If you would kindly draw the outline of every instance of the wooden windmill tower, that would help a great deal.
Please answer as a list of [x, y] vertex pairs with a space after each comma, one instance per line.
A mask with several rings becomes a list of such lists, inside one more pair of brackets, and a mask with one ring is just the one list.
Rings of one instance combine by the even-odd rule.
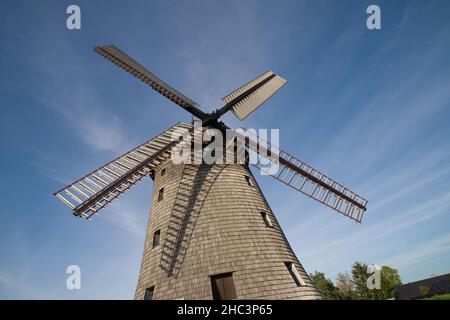
[[[71, 208], [74, 215], [91, 220], [100, 210], [143, 178], [149, 176], [154, 180], [152, 203], [140, 273], [135, 295], [135, 299], [232, 299], [236, 298], [259, 299], [320, 299], [320, 295], [295, 255], [250, 170], [247, 161], [240, 163], [176, 163], [171, 156], [174, 150], [186, 145], [196, 130], [195, 125], [178, 123], [150, 140], [120, 156], [53, 194]], [[202, 112], [196, 103], [161, 80], [115, 46], [95, 47], [96, 52], [139, 79], [199, 119], [201, 123], [200, 131], [214, 128], [223, 132], [229, 128], [217, 119], [230, 110], [242, 121], [287, 82], [270, 71], [259, 76], [223, 98], [225, 105], [212, 113]], [[243, 149], [248, 153], [253, 152], [279, 165], [277, 172], [270, 172], [271, 176], [291, 187], [355, 221], [361, 222], [367, 204], [366, 200], [293, 156], [255, 138], [246, 135]], [[251, 164], [260, 169], [265, 170], [260, 161]], [[243, 136], [236, 131], [233, 143]], [[185, 139], [172, 139], [175, 135]]]

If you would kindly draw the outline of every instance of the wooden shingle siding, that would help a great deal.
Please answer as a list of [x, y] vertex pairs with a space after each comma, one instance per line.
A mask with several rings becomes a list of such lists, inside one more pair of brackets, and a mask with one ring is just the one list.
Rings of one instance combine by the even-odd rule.
[[[153, 197], [140, 273], [134, 299], [143, 299], [147, 288], [154, 286], [158, 289], [153, 292], [153, 299], [213, 299], [211, 276], [231, 273], [237, 299], [321, 299], [320, 295], [293, 252], [282, 230], [249, 170], [243, 165], [215, 165], [215, 171], [208, 168], [191, 165], [176, 165], [166, 161], [156, 172], [153, 190]], [[180, 241], [180, 245], [186, 248], [180, 261], [176, 263], [177, 272], [170, 276], [160, 265], [163, 245], [169, 229], [169, 224], [179, 190], [180, 180], [187, 177], [183, 172], [192, 172], [199, 175], [198, 170], [204, 170], [210, 185], [205, 200], [193, 203], [198, 214], [193, 214], [185, 223], [184, 237]], [[298, 287], [285, 266], [286, 260], [292, 262], [306, 285]], [[152, 249], [153, 231], [161, 229], [160, 245]], [[261, 211], [270, 215], [272, 227], [268, 228], [261, 220]], [[200, 195], [208, 183], [192, 186]], [[158, 192], [164, 186], [164, 201], [157, 202]], [[254, 185], [250, 188], [243, 176], [249, 176]], [[158, 174], [165, 168], [165, 175]]]

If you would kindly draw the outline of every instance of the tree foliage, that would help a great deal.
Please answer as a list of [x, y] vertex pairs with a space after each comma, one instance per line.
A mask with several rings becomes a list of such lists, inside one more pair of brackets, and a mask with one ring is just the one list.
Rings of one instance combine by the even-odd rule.
[[351, 273], [355, 288], [355, 298], [359, 299], [363, 299], [366, 300], [371, 298], [371, 294], [369, 289], [367, 285], [367, 279], [368, 279], [370, 275], [368, 273], [367, 269], [367, 265], [359, 262], [358, 261], [353, 264]]
[[[401, 280], [397, 270], [388, 266], [383, 266], [378, 271], [370, 270], [369, 265], [357, 261], [352, 265], [351, 274], [346, 272], [337, 274], [335, 284], [330, 280], [326, 278], [325, 274], [317, 271], [310, 276], [325, 299], [358, 300], [383, 300], [395, 297], [396, 288], [401, 284]], [[368, 282], [373, 282], [380, 287], [370, 288]]]
[[316, 287], [322, 295], [324, 299], [331, 300], [337, 299], [338, 297], [338, 289], [336, 288], [331, 280], [326, 278], [324, 273], [318, 272], [317, 271], [310, 275], [310, 276], [313, 281], [314, 282]]
[[383, 299], [394, 298], [395, 296], [396, 291], [397, 287], [401, 285], [401, 279], [397, 269], [392, 268], [388, 266], [382, 266], [381, 271], [381, 285], [382, 295]]
[[396, 288], [401, 284], [401, 280], [397, 270], [388, 266], [382, 266], [380, 272], [380, 288], [370, 289], [367, 284], [368, 280], [372, 273], [368, 271], [368, 265], [360, 262], [355, 262], [352, 267], [352, 276], [355, 286], [355, 295], [356, 299], [373, 300], [383, 300], [395, 297]]

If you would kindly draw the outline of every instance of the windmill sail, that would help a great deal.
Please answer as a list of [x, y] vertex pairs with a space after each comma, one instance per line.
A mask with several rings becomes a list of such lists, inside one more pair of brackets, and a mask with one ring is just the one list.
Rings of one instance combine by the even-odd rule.
[[102, 166], [58, 191], [53, 194], [73, 210], [74, 214], [88, 219], [120, 195], [130, 188], [144, 177], [152, 174], [152, 170], [160, 163], [170, 156], [170, 151], [172, 147], [176, 145], [179, 141], [172, 141], [172, 138], [175, 134], [179, 136], [186, 134], [191, 130], [192, 126], [179, 123], [157, 136]]
[[[267, 163], [264, 164], [260, 161], [251, 164], [289, 186], [355, 221], [361, 222], [367, 206], [367, 200], [345, 187], [303, 162], [267, 142], [262, 140], [254, 135], [250, 131], [246, 131], [247, 142], [246, 147], [250, 152], [256, 152], [267, 160], [279, 164], [277, 172], [269, 172]], [[236, 135], [241, 135], [241, 139], [246, 138], [241, 134], [236, 132]]]
[[195, 116], [202, 120], [206, 119], [206, 114], [198, 108], [198, 104], [175, 89], [152, 73], [132, 58], [113, 45], [106, 45], [108, 46], [95, 47], [94, 51], [142, 81], [167, 98], [191, 113]]
[[243, 120], [252, 113], [284, 85], [287, 81], [271, 71], [269, 71], [259, 76], [222, 98], [222, 99], [225, 104], [224, 110], [230, 110], [241, 120]]

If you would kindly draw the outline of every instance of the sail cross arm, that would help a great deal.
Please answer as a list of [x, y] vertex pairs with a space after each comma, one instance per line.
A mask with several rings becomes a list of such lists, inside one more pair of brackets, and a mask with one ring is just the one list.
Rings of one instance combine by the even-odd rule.
[[178, 91], [162, 80], [114, 45], [102, 46], [94, 47], [94, 51], [116, 65], [123, 69], [148, 85], [153, 89], [162, 95], [178, 105], [203, 121], [207, 118], [207, 114], [200, 110], [198, 104], [194, 101]]
[[246, 138], [246, 149], [250, 152], [256, 152], [260, 156], [273, 163], [278, 165], [277, 172], [272, 172], [269, 168], [267, 164], [260, 161], [251, 164], [262, 171], [289, 186], [355, 221], [361, 222], [364, 214], [367, 208], [367, 200], [343, 186], [327, 176], [291, 155], [285, 152], [256, 136], [249, 131], [243, 130], [247, 135], [236, 132], [236, 135], [240, 135], [241, 140]]
[[[192, 126], [180, 123], [173, 126], [159, 135], [111, 161], [63, 188], [54, 193], [57, 198], [72, 209], [74, 215], [83, 217], [89, 219], [100, 210], [143, 178], [152, 174], [157, 162], [161, 162], [169, 157], [171, 148], [180, 142], [180, 140], [173, 140], [174, 137], [186, 134], [191, 131]], [[145, 156], [138, 153], [141, 150], [145, 150]]]

